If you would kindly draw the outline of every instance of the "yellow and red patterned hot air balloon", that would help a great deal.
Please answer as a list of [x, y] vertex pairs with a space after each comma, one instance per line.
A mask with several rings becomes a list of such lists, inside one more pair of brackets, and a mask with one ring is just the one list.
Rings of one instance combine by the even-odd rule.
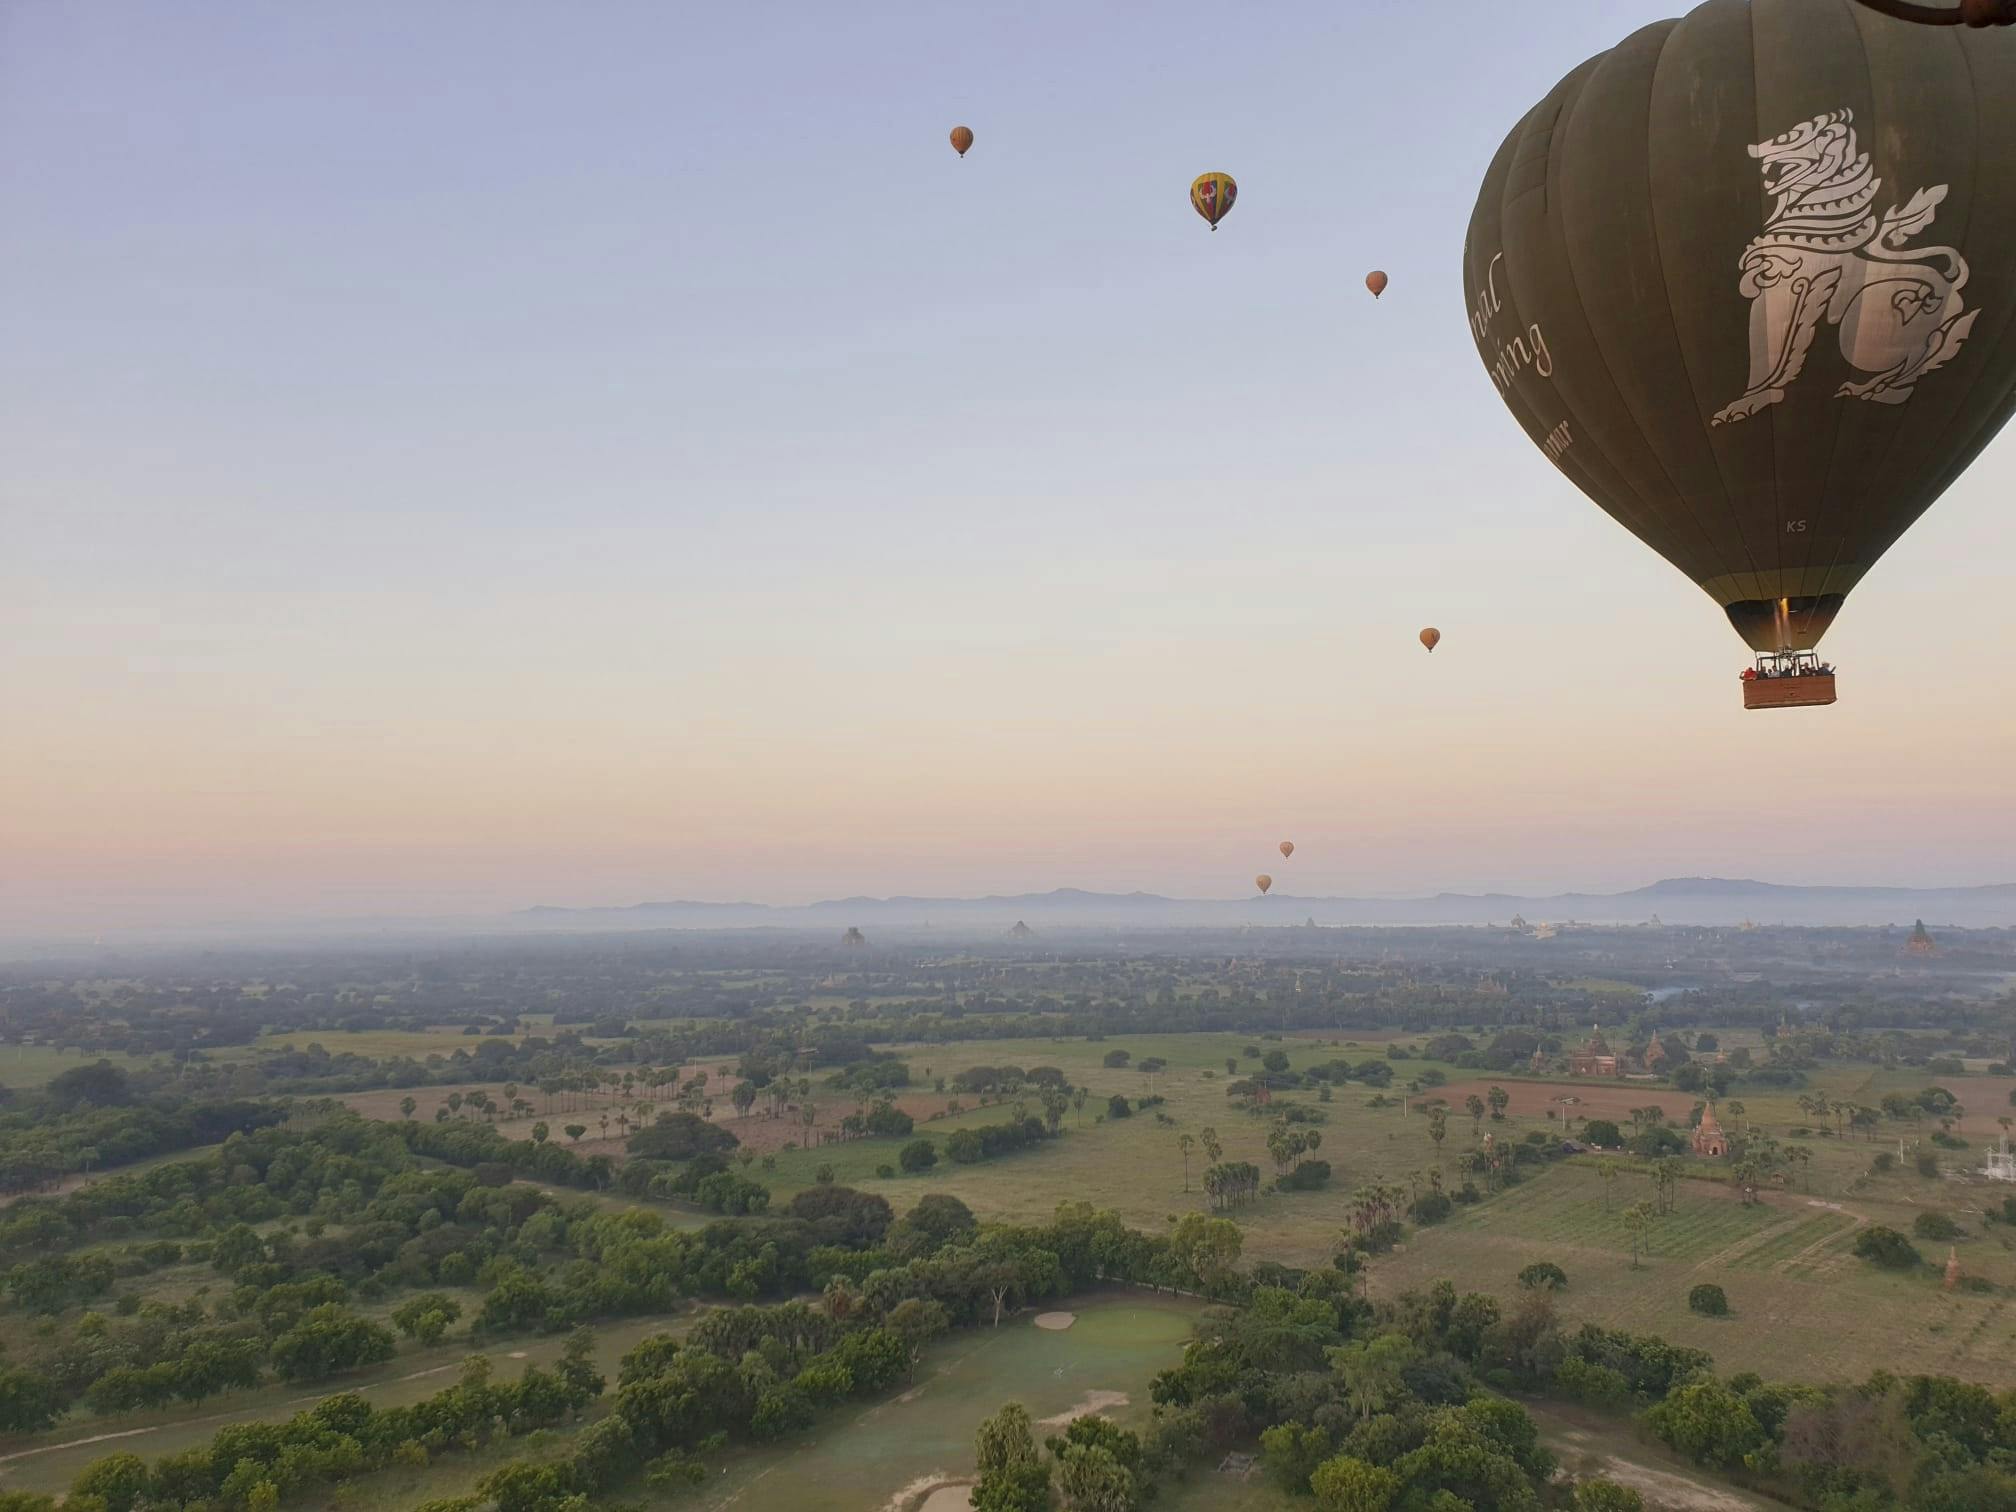
[[961, 159], [974, 143], [974, 135], [970, 128], [963, 125], [954, 126], [950, 134], [950, 141]]
[[1423, 645], [1431, 654], [1441, 639], [1441, 632], [1432, 626], [1420, 630], [1419, 639]]
[[1292, 841], [1285, 840], [1279, 843], [1279, 850], [1284, 859], [1291, 857], [1296, 847]]
[[1263, 873], [1255, 877], [1255, 885], [1263, 895], [1267, 893], [1271, 887], [1273, 880], [1270, 875]]
[[1206, 172], [1195, 179], [1189, 192], [1193, 206], [1215, 231], [1219, 222], [1231, 209], [1237, 197], [1237, 184], [1230, 175], [1220, 172]]
[[1365, 281], [1366, 286], [1376, 299], [1383, 294], [1389, 283], [1388, 275], [1384, 271], [1375, 270], [1367, 274]]

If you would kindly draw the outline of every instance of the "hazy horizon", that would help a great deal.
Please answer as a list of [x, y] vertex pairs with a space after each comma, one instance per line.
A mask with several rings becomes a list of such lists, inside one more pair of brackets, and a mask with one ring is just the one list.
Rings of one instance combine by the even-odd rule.
[[[1235, 898], [1262, 869], [1298, 895], [1615, 891], [1685, 874], [1824, 884], [1971, 886], [2016, 878], [2008, 703], [1994, 691], [2014, 452], [1997, 442], [1858, 589], [1824, 648], [1843, 674], [1836, 708], [1746, 716], [1735, 677], [1749, 656], [1710, 600], [1573, 490], [1518, 433], [1477, 361], [1456, 266], [1484, 165], [1514, 121], [1580, 60], [1682, 6], [1656, 0], [1525, 6], [1514, 27], [1498, 3], [1222, 6], [700, 10], [359, 5], [310, 10], [208, 1], [171, 10], [17, 6], [0, 25], [0, 711], [0, 916], [16, 934], [361, 916], [481, 916], [531, 905], [1089, 890]], [[1184, 196], [1206, 168], [1238, 178], [1238, 206], [1213, 235]], [[978, 136], [964, 162], [945, 143], [960, 121]]]

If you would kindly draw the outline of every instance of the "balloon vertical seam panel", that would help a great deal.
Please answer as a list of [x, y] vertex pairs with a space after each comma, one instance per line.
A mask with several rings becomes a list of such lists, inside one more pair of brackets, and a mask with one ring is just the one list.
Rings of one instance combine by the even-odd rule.
[[1709, 0], [1681, 20], [1645, 28], [1570, 72], [1506, 137], [1484, 178], [1465, 251], [1465, 298], [1482, 361], [1521, 429], [1582, 492], [1717, 599], [1740, 634], [1759, 649], [1808, 648], [1824, 633], [1844, 595], [2007, 420], [2016, 398], [2016, 32], [1910, 27], [1839, 0]]

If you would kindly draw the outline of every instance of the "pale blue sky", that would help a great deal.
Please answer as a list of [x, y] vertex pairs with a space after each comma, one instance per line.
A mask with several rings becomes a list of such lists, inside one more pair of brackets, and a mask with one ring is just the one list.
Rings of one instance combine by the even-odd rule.
[[[1299, 838], [1297, 892], [1631, 884], [1673, 871], [1915, 883], [2009, 878], [2008, 715], [1936, 663], [1961, 635], [2001, 656], [2010, 452], [2001, 442], [1868, 580], [1830, 638], [1845, 702], [1826, 713], [1744, 717], [1733, 680], [1746, 655], [1712, 603], [1569, 488], [1506, 416], [1471, 347], [1456, 263], [1479, 176], [1506, 129], [1574, 63], [1674, 8], [1660, 0], [1098, 5], [233, 4], [0, 6], [0, 777], [0, 906], [51, 926], [397, 908], [428, 912], [672, 895], [765, 897], [1074, 885], [1235, 892], [1283, 834]], [[1188, 208], [1187, 182], [1206, 168], [1236, 175], [1240, 201], [1215, 236]], [[1617, 686], [1596, 659], [1616, 653], [1643, 672]], [[1449, 637], [1431, 662], [1412, 639], [1430, 621]], [[963, 121], [979, 140], [962, 163], [945, 135]], [[1360, 281], [1376, 265], [1394, 282], [1375, 306]]]

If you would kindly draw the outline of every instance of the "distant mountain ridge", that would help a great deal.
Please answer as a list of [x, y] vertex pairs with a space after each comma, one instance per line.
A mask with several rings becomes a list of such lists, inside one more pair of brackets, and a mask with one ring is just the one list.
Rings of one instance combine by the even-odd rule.
[[1908, 925], [1917, 919], [1958, 927], [2016, 927], [2016, 883], [1950, 888], [1783, 885], [1747, 879], [1668, 878], [1618, 893], [1564, 893], [1548, 895], [1442, 893], [1418, 898], [1301, 897], [1277, 889], [1271, 895], [1232, 899], [1183, 899], [1145, 892], [1105, 893], [1065, 887], [1047, 892], [974, 897], [854, 896], [798, 905], [682, 900], [580, 908], [541, 905], [512, 915], [520, 924], [622, 928], [814, 927], [880, 924], [889, 927], [998, 926], [1005, 931], [1022, 919], [1060, 927], [1166, 927], [1301, 923], [1308, 919], [1323, 926], [1505, 923], [1516, 913], [1534, 922], [1648, 923], [1655, 911], [1665, 924]]

